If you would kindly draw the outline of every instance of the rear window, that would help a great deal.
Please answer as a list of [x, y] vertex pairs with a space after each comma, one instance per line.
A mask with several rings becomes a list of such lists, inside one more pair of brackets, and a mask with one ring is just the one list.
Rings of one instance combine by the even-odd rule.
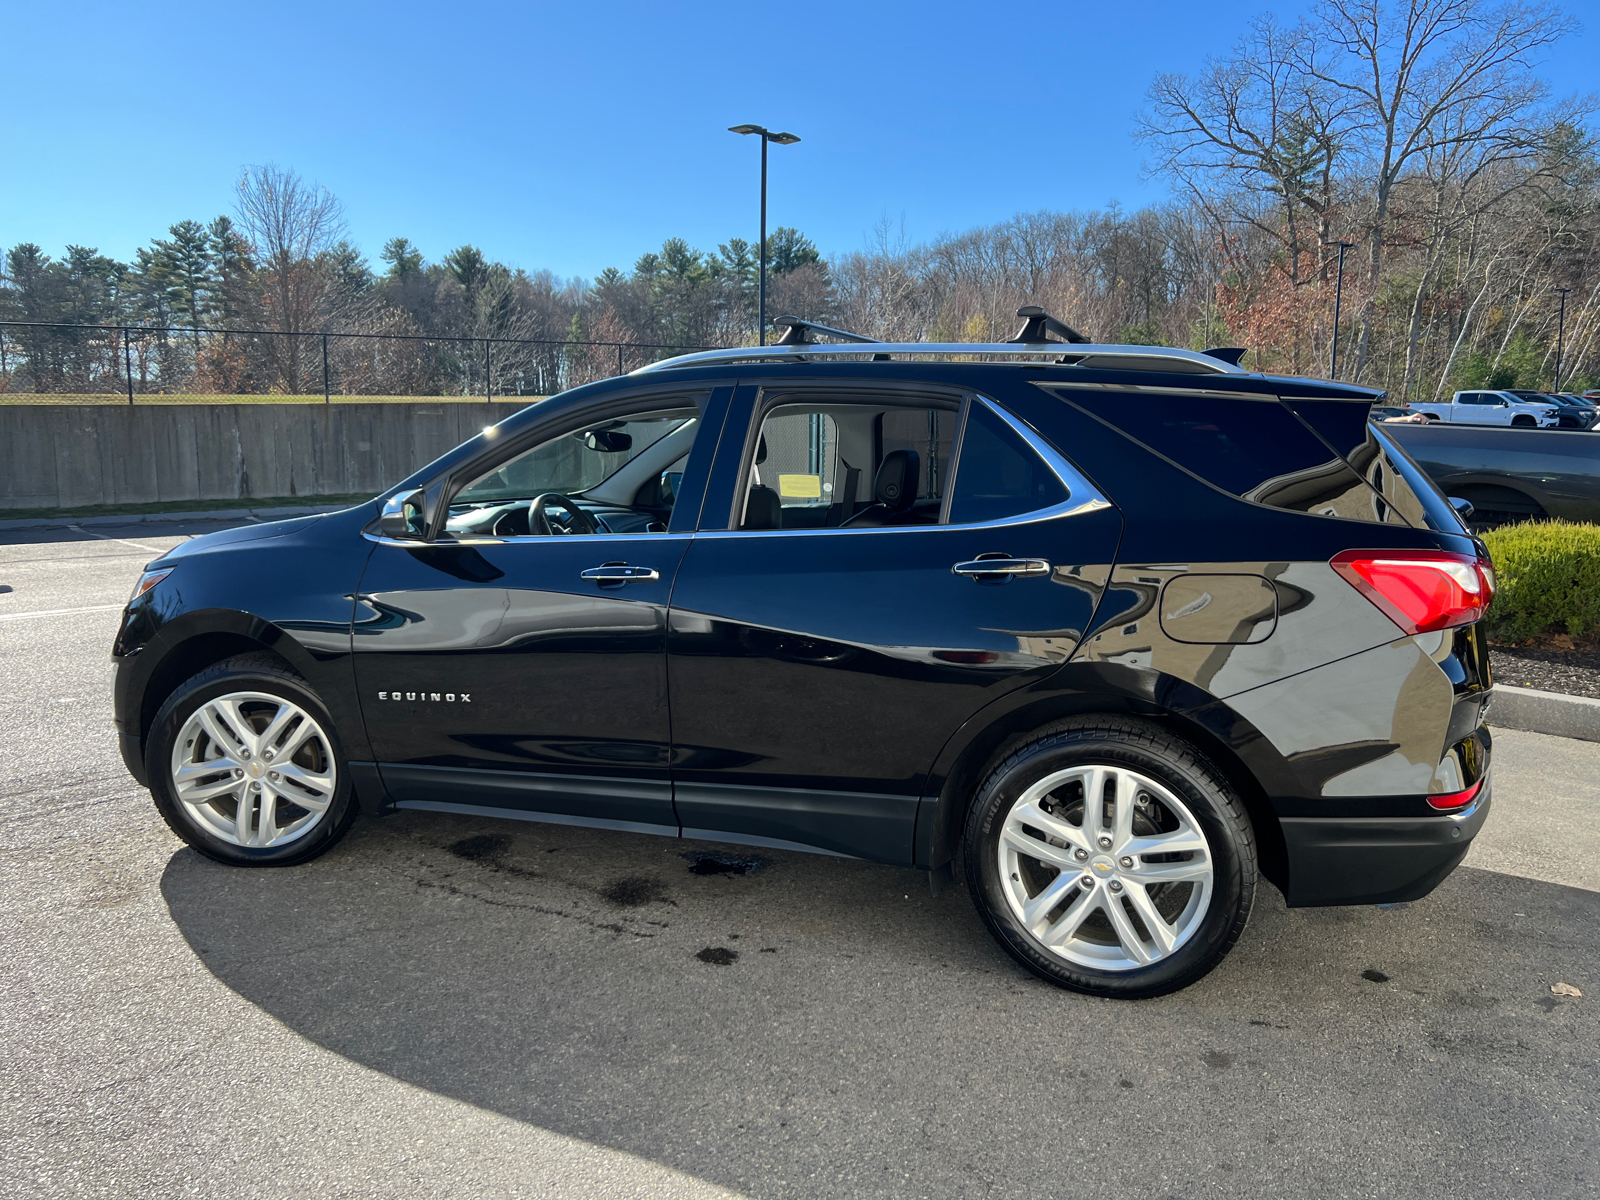
[[1056, 394], [1120, 429], [1125, 434], [1211, 484], [1240, 498], [1275, 507], [1333, 517], [1384, 522], [1390, 509], [1362, 480], [1360, 475], [1275, 398], [1259, 400], [1191, 394], [1157, 395], [1131, 392], [1064, 389]]
[[1369, 426], [1369, 443], [1350, 458], [1388, 502], [1414, 526], [1459, 535], [1467, 532], [1459, 516], [1436, 486], [1422, 471], [1399, 444], [1377, 426]]

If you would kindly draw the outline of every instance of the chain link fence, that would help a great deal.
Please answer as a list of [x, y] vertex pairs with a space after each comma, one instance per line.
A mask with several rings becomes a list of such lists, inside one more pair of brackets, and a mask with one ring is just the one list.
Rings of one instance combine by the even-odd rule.
[[496, 401], [549, 395], [587, 382], [622, 374], [672, 355], [717, 347], [585, 341], [334, 332], [290, 333], [269, 330], [56, 324], [0, 321], [0, 403], [81, 402], [201, 402], [455, 399]]

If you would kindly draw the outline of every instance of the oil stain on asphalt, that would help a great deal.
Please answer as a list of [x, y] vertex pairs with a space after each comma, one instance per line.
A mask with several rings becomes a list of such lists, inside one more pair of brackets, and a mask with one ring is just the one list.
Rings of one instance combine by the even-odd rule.
[[739, 953], [730, 949], [719, 947], [708, 947], [698, 952], [695, 956], [699, 961], [712, 965], [727, 966], [732, 965], [739, 957]]

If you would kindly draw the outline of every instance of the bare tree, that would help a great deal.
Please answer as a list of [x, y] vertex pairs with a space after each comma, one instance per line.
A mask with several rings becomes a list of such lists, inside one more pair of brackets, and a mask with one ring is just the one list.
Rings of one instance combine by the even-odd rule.
[[[1535, 145], [1546, 122], [1539, 111], [1549, 90], [1534, 72], [1534, 54], [1572, 31], [1576, 25], [1553, 9], [1516, 2], [1490, 7], [1475, 0], [1411, 0], [1393, 5], [1381, 0], [1320, 0], [1299, 49], [1299, 63], [1306, 75], [1341, 96], [1346, 104], [1342, 135], [1352, 150], [1365, 158], [1363, 173], [1370, 182], [1372, 207], [1367, 223], [1370, 293], [1375, 296], [1381, 275], [1395, 192], [1405, 175], [1427, 157], [1464, 144], [1485, 147], [1492, 154], [1523, 154]], [[1362, 312], [1355, 376], [1362, 377], [1370, 350], [1373, 314], [1370, 297]]]
[[[264, 323], [286, 334], [299, 335], [318, 330], [329, 283], [318, 261], [345, 236], [346, 228], [339, 202], [325, 189], [303, 182], [296, 173], [270, 164], [247, 169], [236, 185], [236, 205], [241, 228], [253, 247], [255, 260], [264, 278], [260, 301]], [[283, 390], [294, 394], [304, 389], [302, 336], [271, 339], [270, 353]]]

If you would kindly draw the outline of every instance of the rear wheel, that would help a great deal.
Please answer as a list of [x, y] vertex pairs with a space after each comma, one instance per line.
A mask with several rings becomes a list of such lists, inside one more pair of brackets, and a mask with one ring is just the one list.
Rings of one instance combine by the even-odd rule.
[[178, 688], [157, 713], [147, 745], [147, 767], [156, 806], [174, 832], [202, 854], [230, 865], [268, 866], [301, 863], [324, 853], [344, 834], [356, 813], [343, 753], [324, 705], [307, 683], [272, 655], [250, 655], [231, 659], [200, 672]]
[[994, 766], [974, 805], [967, 826], [967, 874], [974, 900], [995, 937], [1022, 965], [1055, 984], [1089, 994], [1134, 998], [1164, 994], [1192, 983], [1218, 964], [1243, 931], [1253, 901], [1256, 861], [1250, 826], [1241, 804], [1218, 772], [1196, 750], [1154, 725], [1126, 717], [1085, 718], [1041, 733]]

